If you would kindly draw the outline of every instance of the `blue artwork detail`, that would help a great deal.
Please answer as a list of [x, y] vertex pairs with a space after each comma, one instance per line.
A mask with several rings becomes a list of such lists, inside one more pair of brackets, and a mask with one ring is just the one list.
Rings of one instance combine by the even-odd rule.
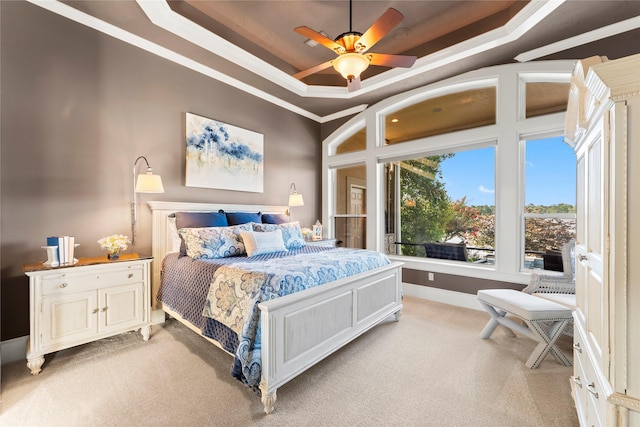
[[259, 192], [263, 192], [263, 135], [210, 119], [187, 113], [186, 134], [186, 152], [187, 166], [186, 185], [189, 186]]
[[208, 125], [204, 126], [203, 133], [198, 135], [194, 133], [187, 138], [187, 147], [191, 146], [201, 153], [213, 153], [225, 156], [229, 156], [238, 160], [248, 159], [257, 162], [262, 162], [263, 158], [263, 154], [253, 151], [250, 147], [243, 143], [234, 140], [230, 141], [231, 137], [227, 129], [225, 124], [219, 122], [215, 122], [215, 127]]

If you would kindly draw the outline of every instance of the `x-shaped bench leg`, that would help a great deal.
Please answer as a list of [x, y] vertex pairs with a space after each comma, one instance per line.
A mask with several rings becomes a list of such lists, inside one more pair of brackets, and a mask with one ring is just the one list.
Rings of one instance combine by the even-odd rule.
[[571, 363], [558, 347], [555, 343], [569, 321], [568, 319], [553, 321], [547, 332], [541, 325], [540, 321], [531, 321], [523, 319], [525, 323], [528, 327], [517, 323], [510, 319], [505, 317], [506, 312], [480, 300], [479, 301], [491, 317], [479, 336], [483, 339], [488, 339], [500, 324], [508, 331], [510, 335], [515, 336], [514, 330], [539, 342], [538, 346], [534, 350], [527, 361], [525, 365], [531, 369], [538, 368], [545, 356], [550, 352], [558, 362], [569, 367]]
[[490, 314], [491, 318], [482, 331], [480, 335], [481, 339], [488, 339], [496, 329], [498, 325], [501, 325], [508, 331], [509, 335], [515, 337], [515, 333], [505, 324], [506, 317], [505, 319], [506, 311], [499, 309], [497, 310], [492, 306], [488, 304], [483, 301], [479, 301], [486, 311]]
[[548, 332], [544, 330], [539, 322], [529, 321], [525, 321], [529, 327], [535, 334], [540, 342], [539, 343], [530, 356], [525, 365], [530, 368], [533, 369], [538, 367], [546, 355], [550, 352], [558, 362], [565, 366], [569, 366], [572, 364], [560, 349], [559, 349], [555, 343], [570, 320], [566, 319], [564, 320], [553, 321], [549, 328]]

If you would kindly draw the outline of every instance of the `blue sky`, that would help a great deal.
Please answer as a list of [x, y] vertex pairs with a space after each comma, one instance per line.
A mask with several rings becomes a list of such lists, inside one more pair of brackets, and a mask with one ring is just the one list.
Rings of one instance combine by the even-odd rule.
[[[555, 137], [526, 142], [526, 192], [525, 196], [526, 204], [543, 205], [551, 205], [561, 203], [567, 203], [575, 205], [575, 156], [572, 149], [562, 141], [562, 137]], [[494, 205], [495, 178], [494, 171], [495, 158], [493, 146], [481, 149], [459, 152], [453, 158], [445, 160], [441, 165], [443, 176], [447, 191], [452, 200], [458, 200], [467, 195], [467, 205]]]

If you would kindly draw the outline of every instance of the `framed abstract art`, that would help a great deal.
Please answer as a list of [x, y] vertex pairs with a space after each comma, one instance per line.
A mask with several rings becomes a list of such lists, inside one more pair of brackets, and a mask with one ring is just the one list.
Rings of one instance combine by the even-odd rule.
[[262, 134], [190, 113], [186, 113], [186, 186], [250, 192], [263, 192], [264, 154], [264, 139]]

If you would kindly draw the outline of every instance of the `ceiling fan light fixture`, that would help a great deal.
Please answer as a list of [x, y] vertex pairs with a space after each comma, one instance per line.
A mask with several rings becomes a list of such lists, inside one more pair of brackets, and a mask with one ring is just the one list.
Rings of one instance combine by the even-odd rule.
[[359, 77], [361, 73], [367, 69], [370, 63], [368, 58], [361, 54], [350, 52], [352, 53], [346, 53], [339, 56], [333, 61], [333, 68], [347, 80], [351, 80]]

